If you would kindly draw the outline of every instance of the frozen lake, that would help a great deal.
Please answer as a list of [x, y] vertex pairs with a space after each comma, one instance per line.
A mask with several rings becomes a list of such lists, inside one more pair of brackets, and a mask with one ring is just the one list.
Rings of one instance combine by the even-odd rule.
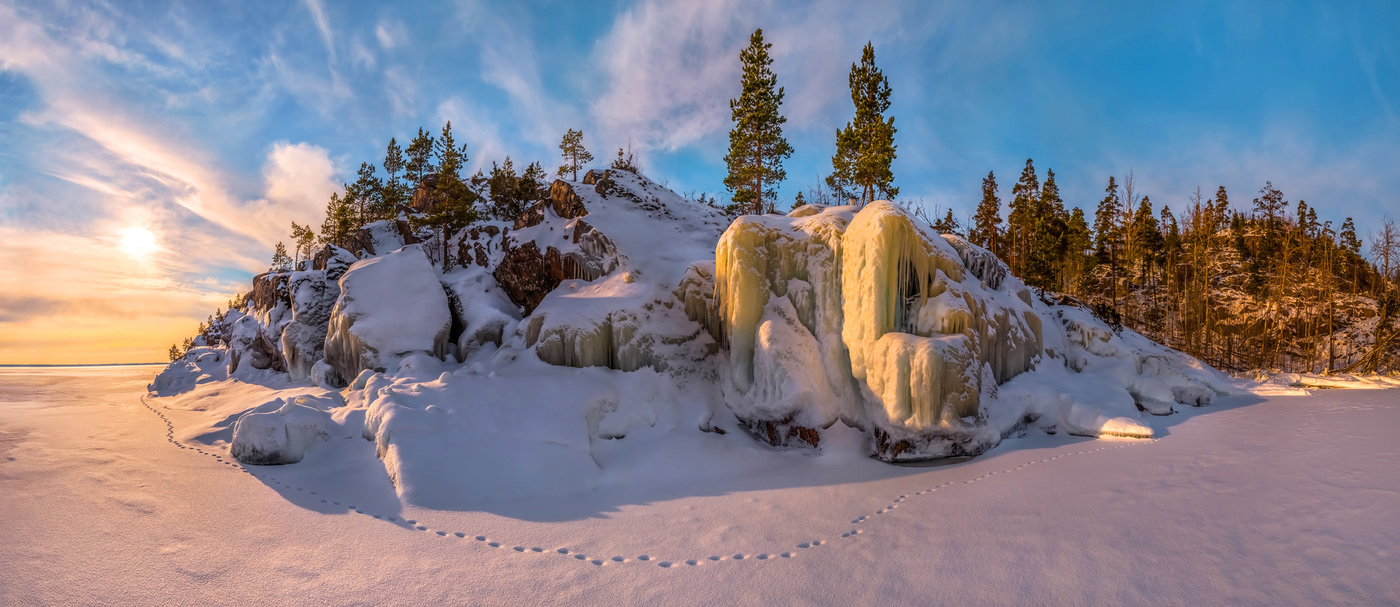
[[471, 508], [429, 508], [400, 501], [369, 444], [358, 436], [337, 436], [298, 465], [243, 468], [211, 437], [184, 431], [208, 420], [203, 412], [148, 407], [140, 400], [158, 367], [0, 368], [0, 604], [602, 604], [615, 602], [673, 604], [1022, 604], [1026, 603], [1277, 604], [1396, 604], [1400, 593], [1400, 390], [1328, 390], [1305, 396], [1239, 396], [1149, 420], [1158, 441], [1093, 439], [1033, 432], [968, 461], [932, 467], [895, 467], [877, 462], [810, 458], [767, 474], [692, 487], [600, 492], [567, 500], [503, 503]]

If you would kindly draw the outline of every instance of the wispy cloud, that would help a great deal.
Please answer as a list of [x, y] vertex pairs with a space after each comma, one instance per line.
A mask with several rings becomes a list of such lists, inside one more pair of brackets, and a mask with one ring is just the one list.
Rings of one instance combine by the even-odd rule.
[[304, 4], [309, 12], [321, 38], [327, 52], [332, 62], [334, 62], [336, 57], [336, 52], [333, 32], [323, 6], [321, 0], [304, 0]]

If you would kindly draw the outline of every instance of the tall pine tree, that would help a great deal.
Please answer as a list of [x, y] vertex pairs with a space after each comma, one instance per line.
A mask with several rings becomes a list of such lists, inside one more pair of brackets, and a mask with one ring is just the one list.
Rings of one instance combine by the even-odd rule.
[[883, 116], [890, 106], [891, 89], [888, 80], [876, 66], [873, 45], [868, 42], [863, 51], [860, 63], [852, 65], [849, 81], [855, 112], [854, 119], [836, 133], [836, 152], [832, 158], [833, 174], [827, 178], [828, 186], [842, 198], [857, 198], [862, 205], [880, 198], [893, 199], [898, 195], [899, 189], [893, 186], [892, 163], [896, 156], [894, 117]]
[[994, 172], [990, 171], [988, 176], [982, 180], [982, 198], [978, 205], [974, 220], [974, 225], [969, 234], [969, 240], [973, 243], [988, 249], [994, 254], [998, 254], [997, 245], [999, 227], [1002, 222], [1000, 212], [1001, 202], [998, 196]]
[[729, 100], [734, 126], [729, 135], [730, 147], [724, 159], [728, 172], [723, 184], [734, 193], [732, 200], [750, 213], [759, 214], [771, 208], [777, 196], [777, 186], [787, 176], [782, 167], [783, 160], [791, 155], [793, 150], [782, 134], [782, 126], [787, 120], [779, 112], [785, 90], [777, 85], [777, 77], [771, 68], [770, 43], [764, 43], [762, 29], [756, 29], [751, 36], [749, 46], [740, 53], [743, 69], [740, 97]]
[[578, 180], [578, 171], [586, 164], [594, 159], [593, 155], [585, 148], [582, 142], [584, 133], [568, 128], [559, 147], [564, 164], [558, 168], [557, 175], [561, 177], [569, 173], [573, 182]]
[[1036, 208], [1039, 204], [1040, 186], [1032, 160], [1028, 159], [1019, 180], [1013, 188], [1008, 221], [1006, 257], [1014, 273], [1019, 276], [1024, 276], [1032, 241], [1036, 216]]

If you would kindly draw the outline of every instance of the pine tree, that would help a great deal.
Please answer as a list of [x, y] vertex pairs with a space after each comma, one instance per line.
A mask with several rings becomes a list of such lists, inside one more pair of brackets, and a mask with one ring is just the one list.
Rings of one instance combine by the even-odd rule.
[[1035, 216], [1035, 206], [1039, 204], [1040, 188], [1032, 160], [1028, 159], [1018, 182], [1013, 188], [1013, 198], [1010, 204], [1010, 212], [1008, 216], [1007, 245], [1008, 260], [1015, 275], [1024, 276], [1033, 236]]
[[1040, 190], [1040, 195], [1030, 207], [1032, 227], [1030, 249], [1025, 263], [1024, 276], [1026, 283], [1043, 288], [1051, 288], [1055, 286], [1058, 271], [1062, 264], [1066, 250], [1065, 236], [1067, 216], [1055, 179], [1053, 170], [1048, 170], [1046, 180]]
[[592, 155], [584, 146], [582, 142], [584, 132], [567, 129], [559, 147], [564, 164], [558, 168], [557, 175], [561, 177], [571, 173], [573, 182], [578, 180], [578, 171], [585, 165], [594, 159]]
[[733, 192], [734, 202], [747, 208], [750, 213], [760, 214], [771, 207], [776, 198], [778, 184], [787, 177], [781, 163], [794, 151], [782, 135], [782, 126], [787, 120], [779, 112], [785, 90], [777, 85], [777, 77], [771, 68], [770, 43], [764, 42], [762, 30], [757, 28], [751, 36], [749, 46], [740, 53], [743, 70], [740, 97], [730, 100], [731, 115], [734, 125], [729, 135], [730, 147], [724, 159], [728, 172], [723, 184]]
[[1080, 294], [1087, 279], [1088, 272], [1092, 270], [1095, 258], [1092, 254], [1093, 238], [1083, 210], [1075, 206], [1066, 224], [1065, 238], [1067, 271], [1063, 281], [1063, 289], [1075, 295]]
[[1120, 227], [1119, 220], [1123, 212], [1119, 194], [1119, 190], [1114, 177], [1110, 175], [1108, 185], [1105, 190], [1106, 196], [1100, 202], [1096, 210], [1094, 228], [1096, 256], [1100, 263], [1107, 263], [1112, 297], [1114, 315], [1122, 314], [1119, 309], [1117, 285], [1122, 252], [1122, 231]]
[[301, 260], [310, 258], [315, 239], [315, 234], [310, 226], [302, 226], [293, 221], [291, 226], [292, 238], [294, 244], [293, 253], [294, 263], [299, 264]]
[[982, 198], [978, 205], [974, 221], [974, 226], [969, 235], [969, 240], [973, 243], [988, 249], [994, 254], [998, 253], [997, 241], [999, 237], [999, 227], [1002, 222], [1000, 214], [1001, 202], [998, 197], [997, 188], [994, 172], [989, 171], [988, 176], [982, 180]]
[[393, 215], [400, 206], [407, 203], [411, 194], [405, 186], [400, 175], [406, 169], [406, 161], [403, 151], [393, 137], [386, 148], [386, 154], [382, 165], [388, 176], [381, 191], [381, 199], [387, 212], [381, 214], [381, 218]]
[[356, 182], [347, 190], [351, 195], [357, 215], [357, 223], [361, 226], [389, 214], [385, 212], [382, 195], [383, 186], [380, 180], [375, 174], [375, 166], [367, 162], [363, 162], [358, 170]]
[[449, 271], [454, 264], [450, 246], [453, 235], [477, 220], [475, 205], [478, 196], [462, 179], [461, 172], [467, 161], [465, 144], [460, 147], [456, 146], [449, 120], [433, 146], [437, 162], [438, 177], [435, 188], [438, 202], [430, 212], [416, 219], [414, 224], [431, 228], [440, 248], [434, 255], [441, 263], [443, 271]]
[[932, 226], [939, 234], [949, 234], [960, 235], [961, 226], [950, 207], [946, 212], [945, 216], [935, 221]]
[[327, 243], [342, 247], [346, 246], [347, 240], [350, 232], [353, 228], [353, 210], [346, 200], [340, 197], [338, 193], [333, 193], [327, 205], [320, 235], [321, 243]]
[[405, 167], [407, 176], [411, 181], [410, 186], [415, 189], [421, 184], [426, 175], [435, 171], [431, 161], [436, 143], [432, 136], [420, 127], [416, 136], [410, 143], [406, 151], [406, 157]]
[[1159, 223], [1155, 214], [1149, 196], [1144, 196], [1141, 200], [1137, 211], [1134, 215], [1133, 223], [1131, 227], [1133, 241], [1138, 248], [1140, 259], [1136, 260], [1140, 263], [1139, 272], [1140, 280], [1146, 280], [1154, 268], [1160, 266], [1159, 256], [1163, 250], [1164, 242]]
[[279, 241], [276, 245], [269, 269], [270, 272], [286, 272], [291, 270], [292, 260], [288, 257], [286, 248], [283, 243]]
[[860, 63], [852, 65], [849, 81], [855, 112], [854, 119], [836, 133], [836, 152], [832, 158], [833, 174], [827, 178], [828, 185], [843, 198], [857, 198], [862, 205], [880, 198], [894, 199], [900, 190], [892, 185], [894, 177], [891, 166], [896, 154], [894, 118], [883, 116], [890, 106], [891, 89], [888, 80], [876, 66], [873, 44], [867, 43], [863, 50]]

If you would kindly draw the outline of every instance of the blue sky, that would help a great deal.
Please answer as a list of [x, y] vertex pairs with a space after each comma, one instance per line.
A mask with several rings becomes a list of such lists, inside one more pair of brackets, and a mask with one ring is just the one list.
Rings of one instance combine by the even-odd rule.
[[1192, 190], [1226, 185], [1237, 208], [1245, 208], [1266, 180], [1319, 208], [1323, 220], [1355, 216], [1362, 232], [1400, 207], [1400, 3], [1103, 3], [767, 2], [465, 2], [401, 5], [317, 1], [119, 4], [0, 1], [0, 282], [0, 363], [149, 361], [247, 283], [292, 221], [318, 223], [325, 200], [365, 160], [379, 160], [389, 137], [408, 138], [420, 125], [435, 131], [450, 118], [475, 167], [505, 157], [554, 165], [563, 130], [577, 127], [600, 160], [630, 140], [648, 173], [679, 192], [720, 194], [730, 98], [738, 94], [738, 52], [755, 26], [765, 28], [786, 95], [787, 135], [795, 150], [781, 194], [786, 201], [827, 174], [836, 130], [852, 113], [845, 75], [868, 40], [892, 84], [899, 156], [893, 169], [903, 198], [967, 215], [977, 200], [981, 176], [995, 169], [1005, 198], [1026, 157], [1055, 170], [1067, 203], [1091, 211], [1109, 177], [1133, 171], [1143, 192], [1179, 210]]

